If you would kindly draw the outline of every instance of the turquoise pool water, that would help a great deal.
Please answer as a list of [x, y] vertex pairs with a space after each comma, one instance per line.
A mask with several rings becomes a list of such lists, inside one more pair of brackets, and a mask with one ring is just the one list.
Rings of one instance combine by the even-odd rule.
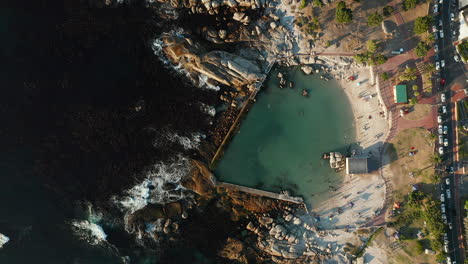
[[[343, 178], [343, 173], [337, 173], [329, 167], [328, 161], [322, 160], [321, 156], [324, 152], [335, 151], [345, 151], [350, 143], [354, 143], [355, 133], [352, 111], [347, 96], [334, 80], [328, 81], [321, 80], [319, 74], [309, 75], [304, 75], [298, 66], [281, 71], [286, 73], [287, 79], [294, 82], [294, 88], [279, 88], [278, 69], [272, 70], [254, 105], [243, 122], [238, 133], [227, 148], [223, 157], [215, 171], [215, 175], [222, 181], [278, 192], [284, 189], [292, 190], [293, 194], [301, 195], [313, 206], [326, 199], [330, 189], [341, 182]], [[302, 88], [308, 89], [310, 97], [302, 97]]]

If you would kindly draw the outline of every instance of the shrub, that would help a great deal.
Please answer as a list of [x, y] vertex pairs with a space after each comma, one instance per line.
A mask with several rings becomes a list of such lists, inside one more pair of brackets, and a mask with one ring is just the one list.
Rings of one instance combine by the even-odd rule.
[[427, 32], [430, 28], [430, 27], [433, 22], [433, 17], [431, 16], [422, 16], [424, 17], [420, 17], [416, 18], [414, 26], [414, 32], [417, 34], [421, 34]]
[[375, 13], [368, 16], [367, 18], [367, 22], [369, 27], [372, 27], [380, 25], [380, 24], [383, 20], [383, 16], [381, 15], [377, 12], [375, 12]]
[[367, 62], [369, 58], [370, 53], [369, 55], [366, 51], [366, 53], [363, 53], [354, 55], [354, 59], [359, 63], [363, 64]]
[[400, 75], [399, 77], [400, 81], [411, 81], [416, 79], [417, 77], [417, 70], [418, 69], [414, 68], [407, 67]]
[[412, 98], [408, 101], [410, 101], [410, 105], [416, 105], [418, 103], [418, 99], [416, 98]]
[[347, 8], [345, 2], [341, 1], [339, 2], [338, 3], [335, 12], [335, 17], [338, 23], [347, 23], [351, 22], [353, 17], [351, 9]]
[[382, 13], [384, 17], [388, 17], [392, 15], [394, 12], [394, 7], [392, 6], [385, 6], [382, 11]]
[[416, 85], [413, 85], [412, 88], [413, 91], [416, 91], [420, 88]]
[[371, 65], [379, 65], [384, 64], [387, 60], [387, 58], [382, 54], [378, 54], [374, 55], [371, 59], [371, 62], [370, 60]]

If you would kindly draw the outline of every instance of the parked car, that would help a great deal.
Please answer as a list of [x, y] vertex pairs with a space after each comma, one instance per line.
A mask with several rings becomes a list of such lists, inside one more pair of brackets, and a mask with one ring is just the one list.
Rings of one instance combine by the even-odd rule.
[[[442, 214], [442, 217], [444, 224], [447, 224], [447, 218], [445, 214]], [[444, 244], [446, 240], [448, 245], [448, 240], [446, 239], [444, 239]]]
[[446, 253], [450, 252], [449, 251], [448, 245], [444, 245], [444, 252]]
[[445, 60], [441, 60], [441, 67], [445, 67]]
[[439, 115], [437, 118], [437, 122], [440, 123], [442, 123], [442, 117]]
[[434, 33], [438, 31], [437, 27], [435, 26], [437, 25], [433, 25], [432, 28], [432, 32], [434, 32]]
[[443, 2], [443, 0], [439, 0], [439, 3], [442, 4]]
[[441, 101], [444, 103], [446, 101], [446, 97], [444, 93], [442, 93], [441, 96]]
[[443, 127], [444, 126], [440, 125], [438, 127], [438, 132], [439, 134], [443, 134]]
[[446, 137], [443, 141], [444, 146], [447, 147], [448, 147], [448, 140]]
[[443, 147], [439, 147], [439, 151], [438, 149], [440, 155], [443, 155], [444, 153]]
[[443, 134], [448, 134], [448, 127], [447, 126], [443, 126]]
[[456, 31], [452, 31], [452, 38], [455, 38], [456, 36]]
[[437, 61], [435, 65], [437, 66], [435, 68], [437, 71], [440, 70], [440, 63]]
[[447, 113], [447, 108], [444, 104], [442, 107], [442, 113], [445, 114]]
[[443, 25], [443, 21], [441, 20], [439, 20], [439, 27], [442, 27]]
[[435, 4], [434, 7], [433, 12], [434, 10], [434, 14], [438, 13], [439, 11], [439, 9], [438, 4]]
[[439, 38], [437, 33], [438, 32], [434, 33], [434, 39], [437, 40]]
[[445, 209], [445, 205], [443, 202], [441, 205], [441, 212], [445, 214], [446, 208]]
[[443, 193], [440, 195], [440, 199], [442, 203], [445, 202], [445, 195]]
[[454, 21], [455, 20], [455, 16], [454, 13], [450, 13], [450, 17], [451, 21]]
[[459, 55], [457, 54], [455, 55], [454, 56], [454, 60], [457, 62], [461, 61], [460, 60]]
[[448, 223], [448, 226], [451, 231], [453, 227], [452, 224], [452, 223]]
[[451, 199], [451, 193], [449, 189], [446, 190], [447, 199]]
[[450, 185], [450, 179], [448, 176], [445, 180], [446, 184], [449, 185]]
[[442, 135], [439, 135], [438, 140], [439, 144], [442, 145], [444, 140]]
[[447, 259], [447, 263], [449, 264], [453, 264], [451, 261], [451, 260], [450, 256], [446, 256], [448, 257], [445, 259]]
[[444, 32], [442, 30], [438, 33], [440, 34], [440, 38], [444, 38]]
[[440, 51], [439, 50], [437, 43], [435, 46], [434, 44], [434, 51], [436, 52]]

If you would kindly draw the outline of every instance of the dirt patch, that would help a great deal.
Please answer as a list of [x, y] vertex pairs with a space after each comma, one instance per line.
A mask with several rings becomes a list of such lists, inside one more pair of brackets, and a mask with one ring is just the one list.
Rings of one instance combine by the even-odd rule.
[[403, 116], [404, 119], [416, 121], [416, 120], [420, 120], [426, 117], [430, 112], [432, 108], [432, 105], [426, 104], [417, 104], [413, 106], [408, 105], [400, 107], [400, 109], [403, 108], [409, 108], [411, 109], [409, 113], [409, 114]]
[[[433, 155], [433, 140], [431, 139], [430, 132], [421, 128], [412, 128], [410, 129], [404, 130], [392, 139], [390, 146], [386, 149], [386, 155], [389, 155], [393, 161], [390, 166], [393, 176], [392, 180], [394, 188], [394, 190], [404, 193], [410, 190], [412, 184], [419, 183], [427, 183], [431, 182], [431, 178], [434, 173], [433, 165], [430, 159], [431, 155]], [[409, 155], [411, 151], [416, 153], [412, 156]]]

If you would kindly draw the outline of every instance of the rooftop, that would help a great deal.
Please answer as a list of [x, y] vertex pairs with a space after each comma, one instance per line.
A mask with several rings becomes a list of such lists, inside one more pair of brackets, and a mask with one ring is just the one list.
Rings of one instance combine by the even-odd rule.
[[394, 91], [395, 103], [407, 103], [408, 101], [406, 85], [397, 85], [395, 86], [394, 87]]
[[349, 174], [364, 174], [369, 173], [368, 162], [368, 158], [366, 157], [349, 157], [347, 158], [346, 159], [346, 173]]

